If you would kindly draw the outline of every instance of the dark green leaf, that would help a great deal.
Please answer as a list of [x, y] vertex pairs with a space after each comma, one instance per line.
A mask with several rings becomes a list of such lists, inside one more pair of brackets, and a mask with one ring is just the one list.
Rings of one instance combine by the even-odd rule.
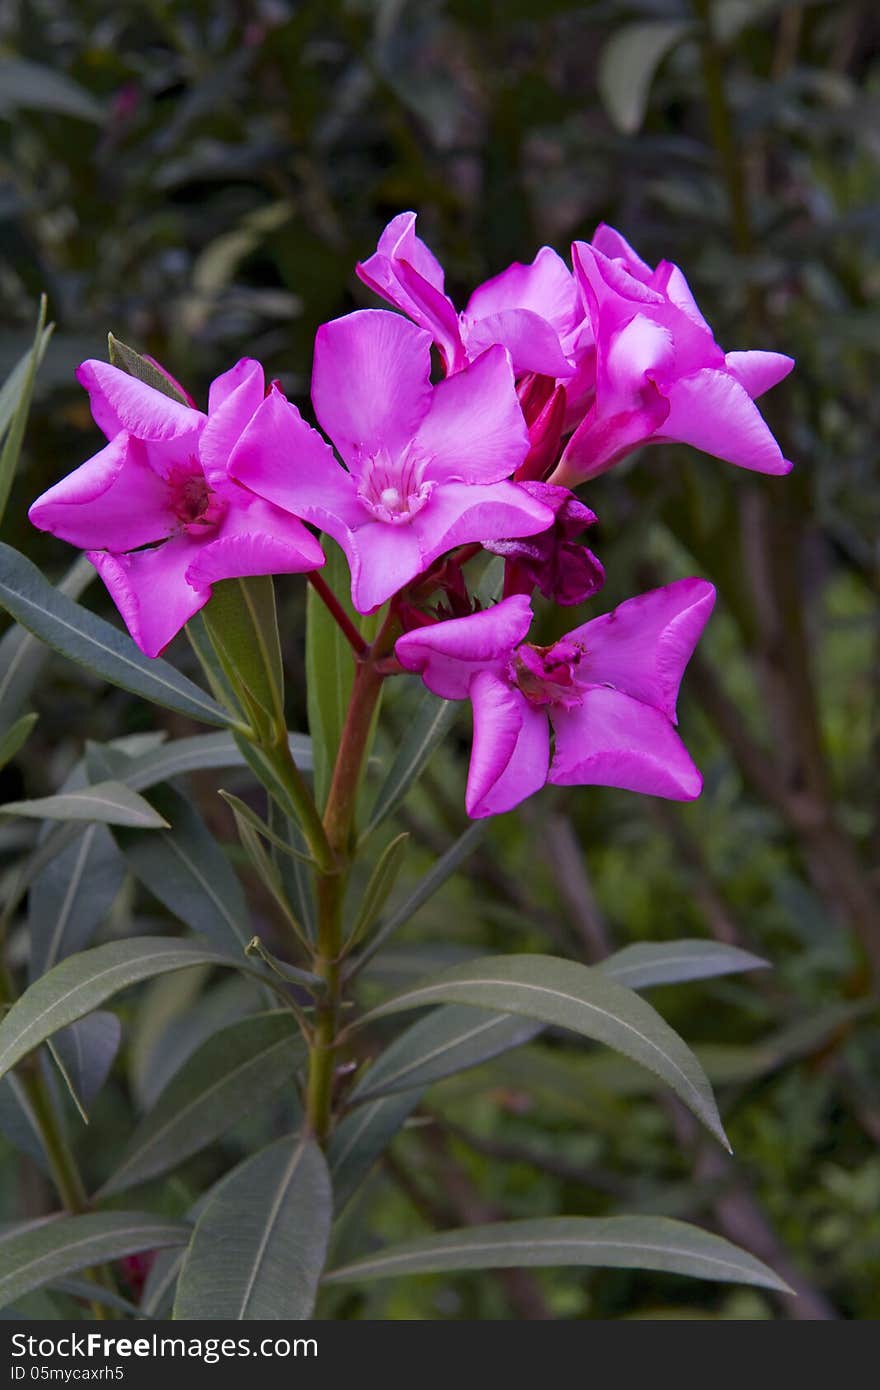
[[121, 1024], [115, 1014], [105, 1011], [97, 1011], [78, 1020], [49, 1039], [48, 1046], [62, 1074], [74, 1101], [84, 1119], [88, 1120], [88, 1114], [97, 1095], [103, 1086], [117, 1053], [121, 1037]]
[[0, 735], [0, 770], [13, 759], [29, 737], [39, 717], [34, 713], [21, 716], [4, 734]]
[[429, 761], [435, 750], [450, 731], [457, 715], [459, 705], [454, 701], [443, 701], [426, 690], [421, 697], [415, 713], [399, 746], [386, 778], [378, 792], [363, 835], [368, 835], [399, 806]]
[[172, 381], [151, 362], [119, 339], [112, 333], [108, 333], [108, 356], [111, 364], [147, 385], [183, 405], [190, 405], [185, 395], [175, 387]]
[[50, 820], [80, 820], [141, 829], [168, 828], [168, 823], [146, 800], [124, 784], [113, 781], [105, 781], [34, 800], [13, 802], [0, 806], [0, 814]]
[[421, 1100], [422, 1090], [410, 1089], [402, 1093], [380, 1097], [358, 1108], [342, 1120], [335, 1130], [328, 1145], [327, 1158], [333, 1185], [335, 1209], [340, 1211], [367, 1176], [375, 1162]]
[[[309, 729], [313, 741], [315, 798], [320, 809], [324, 806], [329, 789], [332, 770], [344, 723], [354, 678], [353, 654], [348, 641], [316, 592], [309, 585], [307, 595], [306, 670]], [[347, 561], [339, 547], [325, 535], [320, 539], [328, 560], [320, 573], [356, 627], [360, 620], [351, 603]]]
[[598, 71], [598, 90], [609, 116], [616, 127], [625, 134], [634, 135], [642, 124], [654, 75], [659, 65], [672, 48], [692, 30], [692, 24], [686, 20], [651, 20], [626, 25], [616, 30], [600, 53]]
[[768, 967], [768, 962], [740, 948], [712, 941], [681, 940], [656, 943], [639, 943], [626, 947], [599, 963], [598, 969], [619, 983], [636, 990], [655, 985], [707, 978]]

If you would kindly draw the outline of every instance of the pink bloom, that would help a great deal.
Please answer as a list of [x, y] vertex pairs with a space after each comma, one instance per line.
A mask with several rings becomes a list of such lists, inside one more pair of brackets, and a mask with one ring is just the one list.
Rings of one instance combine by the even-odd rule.
[[597, 593], [604, 583], [604, 569], [597, 557], [576, 538], [597, 520], [596, 515], [567, 489], [537, 482], [528, 482], [521, 484], [529, 494], [552, 509], [555, 523], [544, 532], [527, 538], [486, 542], [485, 549], [506, 559], [505, 596], [520, 593], [530, 594], [536, 586], [545, 597], [565, 606], [579, 604]]
[[314, 408], [321, 426], [334, 442], [346, 466], [341, 466], [316, 432], [276, 411], [275, 446], [235, 452], [229, 465], [233, 476], [272, 502], [315, 524], [334, 538], [346, 552], [351, 570], [353, 602], [360, 612], [372, 612], [455, 545], [544, 531], [553, 521], [552, 511], [508, 479], [525, 457], [529, 444], [507, 353], [496, 345], [468, 367], [434, 387], [430, 382], [430, 335], [393, 313], [367, 309], [321, 326], [316, 337], [312, 390]]
[[444, 291], [444, 273], [438, 261], [415, 233], [416, 213], [406, 211], [393, 219], [381, 235], [376, 253], [356, 267], [360, 280], [430, 333], [442, 356], [448, 375], [459, 371], [488, 348], [500, 344], [509, 351], [516, 377], [532, 372], [553, 378], [570, 378], [576, 373], [576, 364], [592, 341], [573, 275], [553, 249], [543, 246], [529, 265], [516, 263], [475, 289], [461, 315]]
[[570, 486], [603, 472], [630, 451], [646, 443], [672, 441], [690, 445], [745, 468], [764, 473], [785, 474], [791, 467], [752, 400], [784, 378], [794, 365], [792, 359], [777, 353], [758, 351], [723, 353], [701, 313], [679, 268], [664, 260], [652, 271], [616, 231], [601, 225], [591, 244], [575, 242], [572, 249], [573, 264], [593, 326], [596, 344], [595, 399], [569, 442], [552, 481]]
[[[579, 627], [548, 648], [537, 647], [524, 641], [533, 617], [528, 598], [517, 594], [484, 612], [408, 632], [396, 642], [396, 655], [405, 669], [419, 673], [429, 689], [446, 699], [471, 699], [474, 715], [474, 735], [466, 798], [468, 815], [478, 818], [507, 811], [546, 783], [607, 785], [677, 800], [695, 799], [701, 790], [701, 777], [675, 730], [675, 708], [681, 677], [714, 604], [714, 587], [700, 579], [684, 579], [624, 602], [618, 608]], [[551, 758], [550, 729], [556, 738]]]
[[86, 550], [108, 588], [135, 642], [147, 656], [155, 657], [210, 597], [212, 582], [228, 578], [312, 570], [325, 562], [317, 541], [301, 523], [233, 481], [226, 470], [230, 452], [244, 441], [258, 452], [261, 420], [283, 397], [274, 385], [266, 397], [263, 370], [257, 362], [245, 358], [211, 384], [208, 414], [178, 402], [107, 363], [95, 360], [84, 362], [76, 375], [89, 394], [93, 416], [110, 443], [35, 501], [28, 514], [34, 525]]

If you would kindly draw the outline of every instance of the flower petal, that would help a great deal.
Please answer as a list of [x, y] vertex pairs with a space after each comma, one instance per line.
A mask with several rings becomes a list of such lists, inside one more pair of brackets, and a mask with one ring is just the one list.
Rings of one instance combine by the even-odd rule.
[[414, 516], [409, 528], [418, 535], [425, 566], [452, 547], [462, 544], [538, 534], [553, 524], [553, 511], [532, 497], [519, 484], [503, 481], [487, 485], [452, 482], [441, 484], [421, 511]]
[[445, 361], [447, 372], [458, 371], [467, 361], [462, 345], [457, 311], [444, 291], [444, 273], [439, 263], [422, 240], [415, 233], [416, 214], [406, 212], [391, 220], [380, 238], [376, 254], [356, 267], [357, 275], [369, 288], [405, 313], [420, 327], [430, 332]]
[[424, 566], [418, 538], [412, 526], [400, 526], [378, 521], [370, 521], [355, 530], [335, 533], [326, 527], [346, 552], [351, 572], [352, 600], [358, 611], [364, 614], [373, 612], [420, 573]]
[[[228, 466], [230, 457], [240, 437], [264, 399], [264, 373], [260, 364], [252, 359], [241, 359], [233, 368], [212, 383], [209, 394], [209, 418], [200, 439], [199, 456], [208, 480], [215, 486], [228, 481]], [[282, 394], [274, 387], [273, 394]]]
[[628, 241], [617, 230], [601, 222], [597, 227], [591, 243], [593, 247], [609, 259], [622, 261], [632, 275], [644, 283], [648, 282], [653, 274], [652, 268], [641, 259]]
[[381, 310], [359, 311], [321, 326], [316, 335], [311, 397], [321, 426], [333, 440], [346, 463], [355, 471], [363, 457], [371, 457], [382, 451], [395, 458], [411, 441], [428, 410], [431, 400], [430, 371], [430, 335], [397, 315]]
[[714, 456], [750, 470], [768, 474], [782, 475], [790, 472], [792, 464], [785, 459], [772, 433], [743, 386], [727, 372], [705, 368], [674, 382], [663, 390], [671, 409], [656, 438], [688, 444]]
[[661, 711], [672, 724], [676, 721], [676, 701], [682, 676], [714, 606], [715, 588], [700, 578], [686, 578], [627, 600], [610, 612], [590, 621], [567, 635], [584, 646], [585, 654], [580, 669], [591, 683], [607, 685]]
[[203, 413], [180, 403], [107, 362], [91, 359], [82, 363], [76, 370], [77, 379], [89, 394], [93, 417], [109, 439], [124, 429], [141, 440], [167, 440], [190, 434], [195, 435], [203, 426], [205, 419]]
[[795, 365], [794, 359], [783, 354], [757, 350], [750, 351], [730, 352], [725, 355], [725, 365], [728, 371], [744, 388], [753, 400], [786, 378]]
[[229, 509], [218, 536], [201, 547], [186, 572], [187, 581], [196, 588], [206, 587], [219, 579], [311, 571], [324, 565], [325, 557], [316, 539], [299, 520], [260, 498], [250, 496], [240, 487], [244, 502]]
[[474, 718], [474, 731], [466, 794], [466, 811], [471, 818], [481, 818], [509, 810], [540, 789], [547, 780], [550, 751], [549, 728], [546, 710], [533, 708], [521, 694], [488, 670], [483, 670], [474, 677], [470, 689]]
[[102, 450], [48, 490], [32, 504], [28, 514], [33, 525], [83, 549], [106, 548], [123, 551], [161, 540], [169, 535], [178, 522], [170, 507], [167, 486], [149, 465], [144, 446], [122, 431]]
[[514, 263], [499, 274], [475, 288], [463, 314], [469, 323], [506, 310], [529, 309], [550, 324], [559, 337], [571, 331], [580, 315], [576, 284], [573, 276], [563, 260], [551, 247], [543, 246], [530, 264]]
[[[295, 516], [314, 522], [335, 536], [338, 528], [353, 528], [364, 523], [369, 514], [357, 498], [355, 481], [337, 461], [321, 435], [304, 421], [296, 407], [277, 390], [272, 390], [259, 406], [229, 456], [228, 474], [255, 493]], [[335, 530], [326, 522], [329, 516], [336, 518]]]
[[582, 703], [569, 711], [554, 706], [550, 713], [555, 732], [555, 752], [548, 779], [558, 785], [604, 785], [675, 800], [692, 800], [700, 794], [702, 778], [669, 720], [661, 711], [620, 692], [597, 686], [585, 691]]
[[183, 534], [154, 548], [142, 550], [126, 555], [115, 555], [104, 551], [90, 552], [88, 556], [102, 578], [123, 618], [134, 641], [147, 657], [157, 657], [185, 624], [210, 599], [210, 588], [195, 589], [186, 581], [185, 574], [201, 543]]
[[517, 377], [529, 372], [556, 378], [566, 378], [573, 375], [575, 369], [562, 350], [557, 332], [543, 317], [528, 309], [509, 309], [490, 314], [478, 320], [465, 322], [464, 333], [468, 356], [472, 359], [494, 344], [500, 344], [509, 351]]
[[418, 451], [431, 457], [426, 476], [437, 481], [455, 480], [477, 483], [492, 483], [508, 477], [521, 464], [529, 449], [529, 436], [517, 397], [509, 356], [503, 347], [493, 346], [483, 353], [470, 366], [438, 384], [433, 391], [429, 410], [419, 428], [415, 441]]
[[467, 697], [471, 681], [479, 670], [489, 668], [504, 671], [512, 651], [526, 636], [533, 618], [530, 602], [527, 596], [517, 595], [506, 599], [489, 609], [461, 618], [449, 620], [413, 630], [398, 639], [395, 648], [396, 656], [406, 670], [420, 674], [428, 689], [446, 699], [463, 699]]

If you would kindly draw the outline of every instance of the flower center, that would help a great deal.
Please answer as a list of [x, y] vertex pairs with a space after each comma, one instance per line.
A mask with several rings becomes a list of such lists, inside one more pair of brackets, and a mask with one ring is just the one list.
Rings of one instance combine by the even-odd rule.
[[393, 525], [408, 524], [425, 505], [434, 491], [435, 483], [423, 477], [428, 460], [407, 450], [399, 460], [382, 454], [366, 459], [360, 469], [358, 481], [358, 496], [376, 520]]
[[196, 459], [191, 457], [187, 466], [178, 466], [171, 471], [168, 481], [171, 495], [171, 508], [188, 534], [203, 535], [207, 529], [213, 529], [221, 522], [226, 510], [226, 504], [210, 487]]
[[577, 668], [586, 654], [585, 647], [566, 638], [551, 646], [542, 648], [525, 642], [512, 655], [509, 674], [512, 681], [531, 704], [538, 706], [553, 704], [568, 709], [580, 703], [582, 696], [582, 686], [578, 679]]

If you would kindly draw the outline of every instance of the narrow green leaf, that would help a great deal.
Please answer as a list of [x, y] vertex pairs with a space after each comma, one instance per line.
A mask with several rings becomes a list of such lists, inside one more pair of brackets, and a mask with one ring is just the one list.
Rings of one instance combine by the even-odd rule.
[[177, 1071], [152, 1110], [137, 1127], [116, 1170], [100, 1191], [101, 1198], [117, 1193], [168, 1171], [210, 1144], [287, 1084], [290, 1088], [292, 1103], [296, 1105], [293, 1076], [306, 1051], [289, 1012], [282, 1010], [247, 1017], [212, 1035]]
[[[0, 640], [0, 727], [6, 727], [16, 718], [27, 701], [40, 674], [51, 654], [50, 648], [20, 624], [13, 624]], [[57, 591], [73, 600], [79, 598], [98, 573], [85, 556], [79, 556], [57, 586]]]
[[[42, 296], [39, 307], [34, 342], [23, 363], [18, 364], [6, 386], [10, 386], [10, 394], [17, 389], [17, 398], [11, 415], [4, 421], [5, 410], [0, 411], [0, 438], [6, 435], [0, 454], [0, 522], [3, 517], [20, 457], [37, 372], [55, 325], [46, 325], [46, 297]], [[4, 61], [0, 58], [0, 73]]]
[[38, 716], [35, 712], [21, 716], [0, 738], [0, 770], [13, 759], [29, 737], [38, 719]]
[[524, 955], [489, 958], [452, 967], [438, 977], [408, 989], [370, 1011], [359, 1021], [359, 1025], [386, 1015], [434, 1003], [455, 1003], [524, 1015], [547, 1024], [566, 1028], [612, 1047], [661, 1077], [717, 1138], [729, 1148], [709, 1082], [696, 1058], [683, 1041], [641, 997], [596, 970], [546, 955]]
[[248, 969], [243, 957], [241, 965], [226, 952], [219, 951], [198, 941], [169, 939], [164, 937], [140, 937], [107, 943], [65, 959], [31, 985], [0, 1021], [0, 1076], [52, 1035], [100, 1006], [120, 991], [149, 978], [195, 965], [205, 964]]
[[344, 1118], [334, 1131], [327, 1149], [327, 1159], [331, 1174], [336, 1212], [340, 1212], [367, 1176], [375, 1163], [421, 1100], [422, 1090], [409, 1089], [401, 1093], [379, 1097], [362, 1106]]
[[393, 839], [384, 849], [375, 866], [361, 898], [360, 905], [347, 944], [352, 947], [368, 932], [383, 909], [388, 898], [394, 887], [404, 861], [407, 846], [410, 836], [406, 831]]
[[[325, 805], [333, 767], [347, 711], [354, 678], [354, 661], [350, 645], [313, 587], [308, 585], [307, 594], [306, 666], [309, 729], [313, 740], [315, 796], [319, 809]], [[351, 604], [348, 568], [343, 551], [324, 534], [321, 540], [327, 559], [321, 575], [357, 628], [361, 619]]]
[[411, 1241], [353, 1262], [324, 1276], [327, 1284], [446, 1271], [481, 1270], [492, 1268], [571, 1266], [635, 1268], [686, 1275], [715, 1281], [749, 1284], [781, 1292], [792, 1292], [768, 1266], [724, 1239], [682, 1222], [658, 1216], [617, 1216], [606, 1218], [562, 1217], [505, 1222], [440, 1233]]
[[379, 1096], [416, 1088], [423, 1090], [437, 1080], [480, 1064], [502, 1053], [530, 1041], [542, 1030], [543, 1024], [522, 1016], [492, 1013], [462, 1005], [448, 1005], [432, 1011], [400, 1034], [374, 1061], [350, 1094], [349, 1103], [355, 1105]]
[[84, 1278], [80, 1279], [69, 1278], [61, 1280], [49, 1286], [49, 1293], [55, 1291], [88, 1303], [111, 1308], [136, 1318], [146, 1317], [144, 1310], [122, 1296]]
[[114, 781], [107, 781], [84, 786], [81, 790], [68, 791], [33, 800], [6, 803], [0, 807], [0, 814], [33, 818], [44, 820], [80, 820], [141, 829], [168, 828], [169, 824], [144, 798], [122, 783]]
[[147, 835], [130, 830], [116, 830], [114, 837], [127, 863], [135, 875], [168, 910], [193, 931], [231, 952], [241, 950], [251, 935], [248, 908], [242, 887], [227, 857], [208, 829], [194, 805], [174, 788], [164, 786], [151, 793], [157, 807], [164, 815], [171, 829]]
[[458, 703], [454, 701], [443, 701], [425, 690], [384, 781], [377, 794], [364, 833], [364, 838], [396, 810], [429, 761], [435, 750], [449, 732], [457, 716]]
[[34, 1290], [76, 1271], [141, 1251], [185, 1244], [190, 1234], [190, 1226], [147, 1213], [116, 1211], [60, 1217], [16, 1233], [0, 1241], [0, 1306], [4, 1307]]
[[105, 116], [105, 109], [91, 94], [62, 71], [15, 56], [2, 56], [0, 60], [0, 115], [7, 116], [16, 112], [19, 108], [56, 113], [98, 124], [103, 123]]
[[172, 381], [151, 362], [119, 339], [111, 331], [108, 335], [108, 356], [111, 364], [147, 385], [183, 405], [191, 404], [182, 391], [178, 390]]
[[237, 820], [246, 824], [257, 834], [285, 855], [290, 856], [308, 865], [314, 865], [314, 861], [308, 853], [301, 853], [277, 833], [248, 805], [239, 798], [225, 790], [220, 789], [218, 794], [229, 806]]
[[105, 1082], [118, 1050], [121, 1037], [121, 1024], [116, 1015], [107, 1011], [97, 1011], [78, 1020], [49, 1039], [47, 1045], [61, 1073], [73, 1100], [82, 1117], [86, 1122], [94, 1101]]
[[290, 904], [287, 899], [280, 872], [264, 847], [261, 839], [248, 818], [242, 815], [235, 806], [230, 803], [243, 848], [256, 872], [258, 877], [271, 895], [289, 926], [296, 936], [304, 945], [308, 946], [308, 938], [303, 928], [297, 919]]
[[407, 898], [395, 908], [362, 952], [352, 963], [348, 973], [352, 975], [360, 971], [393, 934], [409, 921], [416, 913], [451, 876], [474, 849], [485, 834], [486, 826], [484, 821], [475, 821], [468, 828], [437, 861]]
[[751, 953], [736, 947], [712, 941], [694, 940], [680, 940], [671, 942], [639, 943], [626, 947], [599, 963], [596, 968], [619, 983], [636, 990], [659, 984], [674, 983], [719, 976], [768, 967], [769, 963]]
[[206, 627], [228, 681], [241, 696], [246, 708], [250, 699], [270, 721], [277, 720], [282, 728], [284, 715], [283, 674], [272, 576], [260, 576], [255, 578], [226, 580], [213, 585], [211, 602], [202, 610]]
[[245, 953], [248, 957], [256, 957], [263, 961], [279, 977], [289, 983], [295, 984], [312, 991], [325, 989], [325, 983], [320, 976], [308, 972], [279, 959], [266, 948], [259, 937], [255, 935], [246, 946]]
[[198, 1220], [179, 1277], [174, 1309], [175, 1320], [296, 1320], [310, 1318], [325, 1258], [332, 1213], [332, 1193], [326, 1165], [319, 1147], [309, 1138], [289, 1137], [277, 1141], [245, 1161], [217, 1185]]
[[[193, 771], [244, 767], [248, 765], [232, 734], [221, 732], [197, 735], [165, 742], [156, 748], [130, 759], [124, 774], [120, 773], [118, 777], [135, 790], [142, 791], [156, 784]], [[311, 742], [305, 734], [289, 734], [289, 742], [291, 751], [300, 769], [307, 771], [311, 768]]]
[[672, 48], [693, 30], [688, 20], [649, 20], [625, 25], [615, 31], [600, 53], [597, 80], [600, 97], [613, 124], [624, 134], [633, 135], [639, 130], [645, 115], [652, 81], [659, 65]]
[[31, 1157], [40, 1169], [47, 1173], [49, 1169], [39, 1123], [20, 1078], [14, 1073], [10, 1073], [0, 1079], [0, 1134], [15, 1148]]
[[204, 723], [226, 727], [234, 723], [233, 717], [196, 685], [160, 658], [151, 660], [140, 653], [128, 635], [86, 610], [49, 584], [37, 568], [22, 555], [7, 545], [0, 543], [0, 604], [20, 623], [48, 645], [70, 659], [85, 666], [102, 678], [147, 700], [174, 710]]

